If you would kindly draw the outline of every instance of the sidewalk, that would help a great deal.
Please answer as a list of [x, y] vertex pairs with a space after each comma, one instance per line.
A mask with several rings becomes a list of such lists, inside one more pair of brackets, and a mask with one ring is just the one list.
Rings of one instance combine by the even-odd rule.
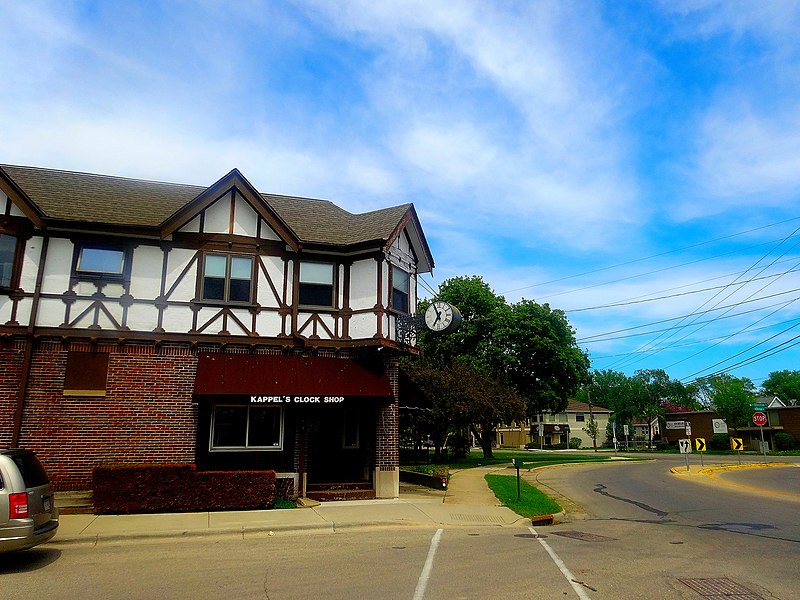
[[523, 526], [531, 523], [506, 507], [501, 506], [485, 482], [484, 474], [505, 469], [496, 466], [458, 471], [452, 473], [447, 492], [401, 483], [399, 499], [387, 499], [323, 503], [307, 508], [271, 510], [125, 515], [70, 514], [61, 516], [59, 530], [52, 543], [96, 542], [126, 539], [217, 534], [222, 535], [274, 534], [301, 531], [334, 532], [351, 528], [407, 525], [420, 526]]

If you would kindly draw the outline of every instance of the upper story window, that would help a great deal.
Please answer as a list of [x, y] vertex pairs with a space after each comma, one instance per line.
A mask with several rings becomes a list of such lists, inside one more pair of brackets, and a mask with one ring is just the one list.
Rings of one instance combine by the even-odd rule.
[[299, 305], [308, 305], [329, 307], [333, 306], [334, 276], [334, 265], [330, 263], [301, 262], [299, 274]]
[[87, 242], [78, 244], [74, 258], [74, 276], [79, 279], [100, 280], [115, 282], [122, 282], [129, 273], [131, 254], [130, 250], [119, 246], [100, 243]]
[[409, 300], [410, 278], [409, 274], [405, 271], [393, 265], [392, 270], [392, 302], [391, 307], [396, 311], [409, 314]]
[[118, 275], [123, 274], [125, 260], [125, 254], [124, 250], [84, 246], [82, 246], [79, 256], [76, 271], [80, 273], [88, 273]]
[[219, 254], [206, 254], [204, 259], [202, 299], [227, 302], [238, 302], [247, 303], [251, 302], [253, 261], [252, 257], [246, 256]]
[[575, 418], [576, 422], [585, 422], [585, 417], [584, 413], [576, 413]]
[[4, 234], [0, 234], [0, 288], [9, 288], [13, 286], [14, 280], [14, 271], [16, 263], [17, 250], [18, 242], [18, 238], [14, 236]]

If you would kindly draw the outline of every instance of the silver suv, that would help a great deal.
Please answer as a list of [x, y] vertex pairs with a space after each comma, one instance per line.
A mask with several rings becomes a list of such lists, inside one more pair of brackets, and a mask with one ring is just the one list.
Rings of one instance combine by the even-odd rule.
[[0, 450], [0, 552], [6, 552], [27, 549], [47, 541], [55, 535], [59, 524], [58, 511], [55, 506], [53, 488], [43, 466], [32, 451], [18, 449]]

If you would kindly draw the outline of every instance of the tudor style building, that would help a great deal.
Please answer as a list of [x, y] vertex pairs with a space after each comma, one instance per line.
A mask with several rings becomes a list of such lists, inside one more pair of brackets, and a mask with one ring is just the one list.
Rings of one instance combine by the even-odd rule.
[[293, 481], [295, 494], [348, 485], [373, 498], [398, 496], [398, 396], [397, 357], [414, 349], [398, 340], [397, 323], [416, 309], [416, 275], [433, 270], [433, 259], [412, 204], [355, 215], [325, 201], [260, 193], [235, 169], [208, 187], [164, 183], [4, 164], [0, 168], [0, 447], [23, 446], [38, 452], [59, 490], [90, 489], [93, 466], [111, 463], [196, 463], [199, 469], [272, 469]]

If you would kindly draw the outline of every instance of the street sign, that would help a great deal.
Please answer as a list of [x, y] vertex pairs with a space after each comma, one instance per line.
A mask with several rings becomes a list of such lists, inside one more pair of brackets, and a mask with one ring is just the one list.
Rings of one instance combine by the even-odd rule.
[[762, 411], [766, 409], [768, 405], [766, 402], [756, 402], [751, 404], [752, 408], [756, 411]]
[[724, 434], [728, 433], [727, 423], [722, 419], [712, 419], [712, 426], [714, 434], [720, 433]]
[[754, 413], [752, 419], [754, 424], [760, 427], [762, 427], [767, 424], [767, 415], [763, 412], [759, 411]]
[[705, 452], [706, 450], [706, 443], [704, 438], [696, 438], [695, 441], [695, 447], [698, 452]]
[[691, 424], [687, 421], [685, 425], [685, 435], [690, 436], [692, 431]]
[[743, 440], [740, 438], [730, 438], [731, 446], [732, 450], [736, 451], [740, 451], [744, 449], [743, 446]]
[[691, 439], [682, 439], [678, 441], [680, 453], [687, 454], [691, 452]]
[[629, 425], [625, 424], [624, 426], [623, 424], [624, 434], [626, 436], [630, 435], [629, 434]]

